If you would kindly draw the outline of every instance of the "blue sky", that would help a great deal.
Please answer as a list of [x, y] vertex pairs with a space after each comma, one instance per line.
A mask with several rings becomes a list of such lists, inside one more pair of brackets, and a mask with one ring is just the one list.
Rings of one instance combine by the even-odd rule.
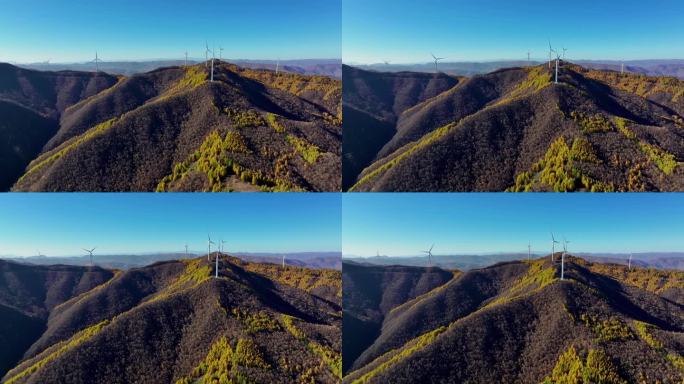
[[191, 250], [206, 250], [206, 238], [208, 231], [214, 238], [227, 240], [227, 251], [272, 252], [322, 251], [341, 251], [341, 199], [339, 194], [326, 193], [234, 194], [127, 194], [68, 194], [48, 193], [44, 194], [0, 194], [0, 255], [33, 256], [39, 251], [47, 256], [80, 255], [82, 248], [99, 247], [95, 254], [140, 253], [163, 251], [183, 251], [186, 242]]
[[0, 15], [0, 61], [34, 62], [52, 59], [52, 63], [92, 60], [97, 50], [103, 60], [133, 60], [163, 58], [181, 58], [187, 50], [190, 57], [203, 57], [205, 40], [225, 49], [224, 58], [269, 59], [340, 58], [341, 52], [341, 0], [217, 0], [113, 0], [107, 1], [83, 0], [3, 0]]
[[641, 0], [584, 0], [562, 1], [534, 0], [419, 0], [343, 0], [343, 61], [350, 63], [377, 63], [388, 60], [394, 63], [429, 62], [431, 52], [452, 61], [511, 59], [524, 59], [529, 50], [533, 58], [548, 57], [548, 38], [558, 48], [567, 47], [568, 59], [684, 59], [684, 2], [680, 0], [645, 1]]
[[434, 255], [512, 252], [526, 252], [528, 240], [532, 243], [533, 252], [551, 252], [550, 230], [560, 239], [564, 234], [570, 242], [569, 252], [609, 252], [684, 251], [684, 194], [664, 193], [622, 194], [618, 193], [598, 194], [578, 193], [574, 194], [552, 193], [512, 194], [507, 193], [487, 194], [472, 193], [466, 194], [451, 193], [419, 194], [398, 193], [384, 194], [365, 194], [353, 193], [343, 195], [343, 255], [374, 256], [378, 249], [382, 255], [395, 256], [415, 255], [435, 242]]

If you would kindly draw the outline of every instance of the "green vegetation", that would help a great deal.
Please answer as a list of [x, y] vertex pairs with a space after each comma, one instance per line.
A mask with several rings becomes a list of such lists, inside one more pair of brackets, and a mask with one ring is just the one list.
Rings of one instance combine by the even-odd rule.
[[184, 67], [184, 77], [182, 78], [175, 84], [163, 93], [156, 101], [164, 100], [176, 95], [184, 91], [194, 89], [206, 82], [207, 74], [203, 66], [199, 65]]
[[658, 76], [654, 77], [632, 73], [622, 74], [614, 72], [594, 70], [589, 70], [584, 73], [586, 77], [604, 82], [621, 90], [646, 98], [658, 94], [666, 94], [671, 97], [670, 101], [674, 103], [678, 102], [684, 95], [684, 81], [671, 77]]
[[663, 343], [656, 339], [649, 331], [653, 329], [657, 329], [657, 327], [651, 324], [635, 320], [634, 319], [633, 325], [639, 337], [680, 371], [684, 373], [684, 358], [679, 354], [674, 352], [670, 352], [664, 347]]
[[299, 155], [306, 161], [310, 164], [314, 164], [320, 155], [320, 149], [316, 146], [308, 142], [307, 140], [288, 134], [287, 137], [287, 141], [292, 145], [293, 145]]
[[323, 100], [337, 99], [341, 100], [341, 81], [323, 76], [307, 76], [291, 73], [281, 72], [276, 75], [274, 71], [254, 70], [245, 68], [231, 67], [231, 69], [237, 72], [242, 76], [256, 80], [265, 84], [271, 87], [279, 89], [297, 96], [302, 96], [308, 92], [323, 94]]
[[280, 133], [284, 133], [286, 132], [286, 128], [279, 122], [276, 114], [272, 113], [269, 112], [266, 119], [270, 127], [274, 129], [276, 132]]
[[411, 300], [407, 301], [400, 305], [393, 308], [388, 312], [391, 314], [404, 308], [409, 308], [429, 297], [433, 296], [435, 294], [440, 292], [450, 285], [449, 284], [456, 280], [456, 279], [462, 275], [462, 271], [450, 271], [453, 273], [453, 277], [448, 282], [420, 295], [417, 296]]
[[53, 150], [35, 160], [29, 165], [27, 172], [17, 181], [20, 182], [29, 175], [48, 165], [52, 164], [57, 160], [81, 145], [103, 134], [112, 127], [112, 126], [117, 120], [117, 118], [113, 118], [96, 125], [84, 133], [68, 140]]
[[285, 314], [281, 314], [281, 319], [284, 327], [292, 336], [306, 345], [307, 349], [318, 356], [328, 367], [331, 372], [341, 379], [342, 377], [342, 357], [340, 353], [327, 346], [320, 344], [313, 340], [310, 340], [305, 333], [298, 328], [294, 323], [299, 319]]
[[627, 267], [598, 263], [592, 263], [589, 267], [592, 272], [609, 276], [624, 283], [629, 284], [656, 294], [660, 294], [665, 291], [671, 288], [684, 289], [684, 272], [680, 271], [669, 271], [654, 269], [635, 268], [629, 269]]
[[278, 322], [272, 319], [267, 312], [261, 311], [254, 313], [250, 313], [249, 311], [238, 308], [233, 308], [231, 312], [233, 316], [234, 316], [243, 323], [248, 333], [255, 333], [265, 331], [275, 331], [280, 329]]
[[264, 263], [249, 263], [244, 268], [248, 271], [261, 274], [266, 276], [270, 279], [311, 293], [315, 288], [322, 287], [327, 287], [334, 288], [337, 292], [338, 297], [342, 297], [342, 283], [341, 274], [339, 271], [323, 269], [314, 269], [291, 266], [282, 267], [277, 265]]
[[211, 346], [210, 350], [203, 361], [195, 368], [189, 376], [179, 379], [175, 384], [241, 384], [254, 382], [238, 369], [241, 367], [248, 367], [266, 369], [270, 369], [270, 365], [265, 362], [262, 354], [256, 345], [252, 340], [244, 339], [238, 339], [236, 348], [234, 352], [228, 339], [223, 335]]
[[150, 303], [166, 298], [175, 293], [188, 289], [192, 289], [198, 286], [198, 285], [211, 278], [212, 268], [208, 265], [202, 263], [202, 259], [183, 259], [182, 261], [186, 266], [183, 272], [170, 284], [161, 292], [146, 302]]
[[607, 320], [601, 320], [595, 315], [582, 314], [580, 318], [586, 327], [590, 329], [596, 338], [596, 341], [600, 342], [604, 342], [620, 340], [626, 340], [634, 338], [634, 335], [629, 327], [621, 320], [617, 318], [611, 318]]
[[596, 114], [592, 116], [588, 116], [582, 112], [572, 111], [570, 115], [572, 119], [580, 125], [583, 133], [590, 133], [607, 132], [612, 131], [615, 129], [613, 125], [607, 118], [600, 114]]
[[80, 331], [67, 340], [60, 342], [39, 355], [35, 358], [31, 360], [33, 363], [26, 368], [22, 369], [18, 372], [14, 371], [22, 367], [22, 365], [8, 372], [6, 377], [10, 378], [4, 383], [11, 384], [21, 379], [34, 373], [46, 364], [55, 360], [69, 350], [74, 348], [93, 337], [110, 323], [106, 320]]
[[570, 148], [563, 137], [559, 137], [553, 142], [543, 158], [534, 164], [530, 171], [523, 172], [517, 175], [515, 185], [506, 191], [521, 192], [547, 188], [557, 192], [570, 192], [580, 190], [587, 190], [593, 192], [614, 192], [614, 185], [600, 182], [584, 174], [575, 166], [575, 162], [590, 162], [595, 163], [599, 161], [590, 144], [585, 138], [575, 138]]
[[552, 374], [544, 379], [543, 384], [625, 384], [628, 382], [620, 377], [616, 368], [609, 357], [600, 349], [590, 349], [584, 362], [572, 345], [568, 350], [561, 355], [552, 372]]
[[422, 148], [426, 147], [444, 136], [453, 128], [457, 127], [460, 121], [457, 123], [451, 123], [441, 127], [427, 134], [418, 140], [407, 144], [395, 151], [392, 155], [388, 156], [389, 160], [368, 173], [364, 176], [353, 186], [348, 191], [353, 191], [363, 184], [369, 181], [390, 169], [397, 164]]
[[659, 147], [639, 139], [636, 135], [627, 125], [627, 119], [616, 117], [615, 120], [616, 125], [621, 133], [636, 144], [642, 153], [646, 155], [650, 161], [654, 163], [664, 174], [669, 175], [673, 173], [678, 164], [674, 155]]
[[506, 98], [503, 98], [493, 105], [494, 106], [505, 104], [527, 94], [538, 92], [551, 84], [551, 73], [540, 66], [525, 68], [528, 73], [527, 78], [522, 81], [517, 87], [507, 94]]
[[518, 279], [510, 289], [488, 304], [493, 306], [499, 304], [504, 303], [531, 293], [536, 292], [547, 286], [557, 280], [555, 268], [552, 266], [544, 267], [545, 261], [544, 259], [540, 259], [529, 262], [530, 266], [525, 275]]
[[405, 346], [399, 349], [392, 350], [379, 357], [368, 365], [372, 365], [376, 362], [384, 361], [376, 366], [371, 370], [352, 382], [352, 384], [364, 384], [369, 382], [375, 376], [389, 369], [394, 365], [426, 347], [434, 342], [435, 339], [442, 333], [447, 330], [447, 327], [439, 327], [439, 328], [421, 335], [405, 344]]
[[218, 192], [224, 190], [224, 181], [227, 176], [232, 175], [238, 176], [240, 180], [262, 188], [262, 190], [289, 190], [293, 188], [290, 184], [280, 180], [274, 180], [260, 171], [252, 171], [240, 165], [230, 157], [228, 153], [251, 153], [242, 135], [235, 131], [229, 131], [223, 139], [217, 131], [212, 131], [207, 137], [198, 150], [189, 156], [185, 161], [176, 164], [173, 168], [172, 174], [164, 177], [157, 186], [156, 191], [161, 192], [168, 191], [174, 183], [182, 180], [193, 172], [204, 174], [208, 182], [207, 191]]
[[233, 123], [236, 128], [242, 128], [263, 126], [265, 123], [263, 119], [256, 111], [252, 110], [242, 110], [231, 108], [224, 108], [224, 112], [226, 113]]

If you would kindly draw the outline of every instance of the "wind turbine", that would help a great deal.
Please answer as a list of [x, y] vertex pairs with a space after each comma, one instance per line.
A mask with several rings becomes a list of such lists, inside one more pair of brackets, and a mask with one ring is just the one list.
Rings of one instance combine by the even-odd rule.
[[282, 254], [282, 267], [285, 268], [285, 254]]
[[95, 247], [89, 250], [84, 248], [83, 250], [87, 252], [89, 252], [88, 253], [90, 257], [90, 265], [92, 268], [93, 264], [93, 251], [97, 248]]
[[431, 52], [431, 56], [433, 57], [435, 65], [435, 72], [438, 73], [438, 61], [443, 60], [446, 58], [437, 57], [433, 54]]
[[212, 55], [211, 66], [211, 74], [210, 81], [213, 82], [214, 80], [214, 68], [215, 52], [215, 48], [211, 50]]
[[39, 250], [37, 252], [37, 256], [40, 257], [44, 256], [44, 254], [43, 256]]
[[279, 72], [279, 63], [280, 59], [278, 58], [276, 62], [276, 67], [275, 72], [276, 76]]
[[555, 70], [555, 84], [558, 84], [558, 79], [559, 63], [561, 56], [558, 52], [554, 51], [552, 52], [556, 53]]
[[625, 74], [624, 73], [624, 61], [622, 61], [621, 66], [621, 75]]
[[216, 243], [212, 242], [210, 237], [208, 233], [208, 252], [207, 259], [210, 263], [210, 261], [211, 245]]
[[99, 72], [99, 62], [101, 62], [101, 61], [98, 56], [98, 52], [96, 51], [95, 59], [92, 61], [95, 63], [96, 67], [96, 73]]
[[422, 252], [427, 254], [428, 256], [428, 267], [431, 267], [432, 265], [432, 254], [431, 252], [434, 246], [434, 244], [433, 243], [429, 250], [425, 251], [422, 251]]
[[528, 242], [528, 256], [527, 260], [529, 261], [531, 257], [531, 244], [532, 243]]
[[567, 50], [564, 46], [562, 49], [563, 51], [562, 58], [565, 62], [565, 54]]
[[552, 249], [551, 260], [553, 263], [554, 259], [555, 249], [555, 244], [559, 243], [560, 242], [556, 241], [554, 236], [552, 232], [551, 231], [552, 243]]
[[548, 65], [549, 69], [551, 69], [552, 61], [552, 52], [554, 52], [553, 48], [552, 48], [550, 40], [549, 41], [549, 60]]
[[210, 51], [208, 45], [208, 43], [205, 39], [205, 68], [208, 68], [209, 61], [208, 58], [208, 54]]
[[561, 280], [564, 280], [564, 259], [567, 252], [567, 245], [569, 242], [563, 236], [563, 250], [561, 264]]
[[224, 49], [220, 46], [219, 49], [220, 54], [219, 57], [219, 61], [223, 60], [222, 59], [222, 53]]
[[530, 59], [530, 53], [528, 50], [527, 54], [527, 58], [528, 66], [532, 65], [531, 64]]
[[185, 257], [187, 260], [188, 256], [188, 246], [186, 243], [185, 248]]
[[630, 254], [628, 262], [628, 269], [631, 270], [631, 263], [633, 255], [631, 251]]
[[185, 55], [185, 67], [189, 66], [188, 65], [188, 53], [186, 50]]

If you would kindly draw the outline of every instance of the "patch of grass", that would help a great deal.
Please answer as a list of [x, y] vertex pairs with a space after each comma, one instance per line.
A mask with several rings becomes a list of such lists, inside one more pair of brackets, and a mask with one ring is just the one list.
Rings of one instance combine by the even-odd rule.
[[539, 91], [551, 84], [551, 74], [540, 66], [535, 67], [525, 68], [528, 73], [527, 77], [502, 99], [495, 103], [493, 106], [497, 106], [505, 104], [525, 95]]
[[229, 340], [225, 336], [221, 336], [217, 341], [213, 343], [204, 360], [198, 366], [194, 368], [191, 374], [176, 381], [176, 384], [212, 384], [216, 383], [220, 384], [249, 383], [254, 382], [238, 369], [241, 367], [247, 367], [265, 369], [271, 369], [270, 365], [265, 362], [262, 354], [254, 342], [248, 339], [238, 339], [237, 344], [234, 350]]
[[254, 312], [254, 313], [238, 308], [233, 308], [231, 312], [236, 318], [242, 322], [245, 328], [248, 333], [256, 333], [264, 331], [276, 331], [280, 329], [278, 322], [272, 319], [267, 312], [263, 311]]
[[316, 146], [308, 142], [307, 140], [288, 134], [287, 137], [287, 141], [292, 145], [293, 145], [298, 154], [307, 162], [310, 164], [314, 164], [317, 160], [320, 155], [320, 149]]
[[666, 94], [670, 96], [670, 101], [674, 103], [678, 102], [684, 95], [684, 81], [678, 79], [673, 77], [657, 76], [648, 76], [641, 74], [636, 74], [630, 73], [622, 74], [615, 72], [592, 70], [587, 70], [584, 75], [589, 78], [601, 81], [619, 89], [646, 98], [659, 94]]
[[263, 126], [265, 123], [262, 117], [256, 111], [252, 110], [241, 110], [233, 108], [224, 108], [224, 112], [226, 113], [233, 123], [236, 128], [240, 128], [255, 127]]
[[684, 289], [684, 271], [670, 271], [632, 267], [631, 270], [624, 266], [611, 265], [599, 263], [592, 263], [589, 267], [592, 272], [603, 274], [619, 281], [648, 291], [656, 294], [660, 294], [665, 291], [672, 288], [680, 289]]
[[586, 190], [594, 192], [614, 192], [614, 186], [596, 180], [584, 174], [575, 166], [575, 162], [599, 162], [590, 144], [585, 138], [577, 138], [573, 140], [572, 147], [568, 146], [564, 137], [559, 137], [551, 144], [544, 157], [533, 165], [530, 171], [526, 171], [516, 176], [515, 185], [507, 189], [507, 191], [518, 192], [532, 191], [536, 188], [547, 188], [556, 192], [570, 192], [580, 190]]
[[278, 118], [276, 114], [272, 113], [267, 113], [266, 120], [271, 128], [273, 128], [276, 132], [280, 133], [284, 133], [286, 132], [286, 128], [278, 121]]
[[645, 154], [651, 162], [653, 162], [664, 174], [668, 175], [672, 174], [678, 165], [678, 164], [674, 155], [661, 148], [656, 145], [651, 144], [639, 139], [636, 135], [627, 125], [627, 119], [616, 117], [615, 119], [616, 125], [621, 133], [637, 145], [641, 152]]
[[342, 294], [342, 280], [340, 271], [321, 269], [312, 269], [286, 265], [284, 268], [278, 265], [263, 263], [249, 263], [244, 268], [248, 271], [264, 275], [273, 280], [311, 293], [315, 288], [322, 287], [329, 287], [336, 290], [339, 298]]
[[628, 340], [634, 338], [634, 335], [629, 327], [618, 318], [611, 318], [607, 320], [600, 320], [597, 316], [585, 314], [581, 314], [580, 318], [584, 325], [591, 330], [598, 342], [604, 342], [620, 340]]
[[649, 331], [651, 329], [655, 329], [656, 327], [648, 323], [643, 322], [635, 320], [633, 320], [633, 325], [637, 333], [641, 339], [654, 349], [661, 352], [664, 348], [663, 344], [652, 336]]
[[43, 353], [39, 354], [31, 365], [17, 372], [14, 369], [9, 371], [6, 375], [9, 379], [4, 383], [11, 384], [34, 373], [47, 364], [57, 359], [69, 350], [74, 348], [98, 334], [103, 328], [109, 324], [109, 320], [105, 320], [78, 332], [66, 341], [59, 342], [55, 347], [47, 350]]
[[581, 112], [575, 111], [570, 112], [570, 116], [575, 122], [579, 124], [582, 129], [582, 133], [590, 133], [609, 132], [615, 129], [613, 125], [609, 119], [600, 114], [597, 114], [589, 116]]
[[364, 384], [370, 382], [371, 379], [379, 374], [388, 370], [393, 366], [433, 343], [436, 338], [442, 333], [447, 330], [447, 327], [440, 327], [434, 330], [417, 337], [405, 344], [405, 348], [398, 350], [392, 350], [376, 359], [375, 361], [386, 360], [371, 370], [352, 382], [352, 384]]
[[156, 99], [156, 101], [162, 101], [181, 93], [181, 92], [194, 89], [203, 84], [207, 81], [207, 71], [200, 65], [195, 65], [184, 68], [184, 76], [177, 82]]
[[496, 305], [507, 302], [531, 293], [536, 292], [558, 280], [556, 276], [556, 269], [552, 266], [544, 267], [545, 259], [540, 259], [529, 262], [530, 266], [527, 272], [514, 283], [512, 287], [487, 305]]
[[201, 259], [183, 259], [182, 261], [185, 265], [184, 271], [170, 284], [161, 292], [150, 299], [146, 302], [149, 303], [166, 298], [175, 293], [180, 292], [186, 289], [192, 289], [211, 278], [212, 274], [212, 268], [207, 264], [203, 264]]
[[595, 383], [608, 384], [627, 384], [627, 381], [620, 377], [617, 369], [611, 360], [602, 349], [590, 349], [584, 361], [573, 345], [568, 350], [561, 355], [551, 374], [544, 379], [543, 384], [591, 384]]
[[327, 346], [320, 344], [313, 340], [310, 340], [305, 333], [298, 328], [294, 323], [299, 319], [285, 314], [281, 314], [281, 319], [284, 327], [292, 336], [306, 345], [307, 349], [318, 356], [328, 367], [331, 372], [341, 379], [342, 377], [342, 357], [340, 353]]
[[100, 136], [110, 129], [114, 123], [119, 119], [117, 118], [113, 118], [94, 126], [81, 135], [71, 138], [59, 146], [44, 157], [38, 162], [32, 163], [27, 171], [18, 181], [18, 183], [30, 175], [48, 165], [52, 164], [57, 160], [75, 149], [81, 145], [91, 140], [96, 137]]
[[355, 191], [362, 185], [390, 169], [400, 162], [406, 159], [417, 151], [429, 145], [447, 134], [451, 129], [456, 127], [459, 123], [450, 123], [435, 130], [424, 136], [419, 140], [406, 144], [396, 151], [390, 156], [392, 158], [365, 175], [353, 186], [348, 191]]

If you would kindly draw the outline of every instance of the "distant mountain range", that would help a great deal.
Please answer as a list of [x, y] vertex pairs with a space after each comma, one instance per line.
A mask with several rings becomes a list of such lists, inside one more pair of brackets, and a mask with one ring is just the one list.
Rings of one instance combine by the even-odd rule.
[[321, 270], [247, 262], [221, 254], [219, 278], [214, 278], [214, 257], [213, 253], [209, 262], [206, 257], [160, 262], [145, 267], [116, 271], [94, 267], [26, 265], [0, 260], [0, 341], [0, 375], [3, 383], [181, 383], [281, 383], [304, 382], [337, 383], [341, 376], [341, 277], [339, 271]]
[[[287, 253], [247, 253], [237, 252], [232, 255], [249, 262], [281, 264], [284, 255], [286, 265], [322, 269], [341, 269], [342, 258], [340, 252], [309, 252]], [[161, 261], [185, 259], [186, 255], [182, 252], [176, 253], [155, 253], [124, 255], [95, 255], [93, 259], [95, 265], [106, 269], [128, 269], [146, 266]], [[67, 256], [63, 257], [49, 256], [31, 256], [27, 257], [3, 257], [7, 260], [25, 264], [44, 265], [58, 265], [89, 266], [90, 260], [89, 256]], [[201, 255], [194, 252], [189, 252], [188, 257], [193, 258]]]
[[[246, 68], [275, 70], [277, 65], [281, 71], [305, 75], [317, 75], [341, 78], [341, 59], [302, 59], [300, 60], [251, 60], [230, 60], [230, 62]], [[99, 70], [111, 74], [129, 76], [147, 72], [166, 67], [185, 65], [185, 60], [151, 60], [147, 61], [104, 61], [99, 63]], [[42, 71], [95, 71], [94, 63], [44, 63], [15, 64], [19, 67]], [[188, 64], [204, 63], [205, 60], [189, 59]]]
[[[525, 60], [501, 60], [497, 61], [473, 62], [458, 62], [440, 61], [438, 68], [441, 72], [459, 76], [471, 76], [487, 73], [501, 69], [515, 67], [544, 64], [546, 61], [533, 60], [529, 62]], [[630, 60], [624, 61], [624, 71], [632, 73], [653, 76], [670, 76], [684, 79], [684, 60], [678, 59], [670, 60]], [[380, 63], [372, 64], [348, 64], [358, 68], [382, 72], [423, 72], [434, 73], [435, 68], [433, 62], [427, 63], [403, 64]], [[588, 68], [606, 70], [621, 71], [623, 62], [615, 60], [571, 60], [575, 63]]]
[[202, 64], [185, 67], [167, 67], [127, 77], [85, 72], [40, 72], [0, 63], [0, 161], [0, 190], [31, 191], [332, 191], [340, 190], [341, 116], [341, 81], [328, 77], [250, 69], [217, 60], [211, 82], [211, 70]]
[[591, 69], [569, 62], [560, 62], [558, 85], [555, 81], [555, 69], [544, 64], [530, 67], [513, 67], [470, 77], [454, 76], [446, 73], [380, 72], [344, 66], [343, 87], [343, 189], [351, 191], [559, 191], [683, 191], [684, 185], [684, 81], [671, 77], [650, 77], [646, 75]]
[[[472, 255], [433, 255], [433, 265], [445, 269], [469, 270], [483, 268], [502, 262], [527, 259], [527, 252], [513, 253], [480, 254]], [[632, 265], [648, 268], [684, 270], [684, 252], [645, 252], [643, 253], [633, 253], [632, 258]], [[344, 263], [351, 263], [363, 265], [392, 266], [404, 266], [427, 267], [429, 258], [422, 256], [378, 256], [366, 257], [344, 256]], [[627, 265], [630, 255], [622, 253], [576, 253], [575, 255], [589, 261], [622, 265]], [[548, 257], [549, 254], [532, 253], [532, 259], [543, 257]]]
[[591, 262], [568, 255], [562, 275], [560, 262], [547, 258], [530, 261], [511, 261], [465, 272], [436, 268], [393, 266], [366, 266], [345, 263], [343, 269], [343, 329], [343, 383], [612, 383], [675, 383], [684, 380], [684, 272], [660, 271]]

